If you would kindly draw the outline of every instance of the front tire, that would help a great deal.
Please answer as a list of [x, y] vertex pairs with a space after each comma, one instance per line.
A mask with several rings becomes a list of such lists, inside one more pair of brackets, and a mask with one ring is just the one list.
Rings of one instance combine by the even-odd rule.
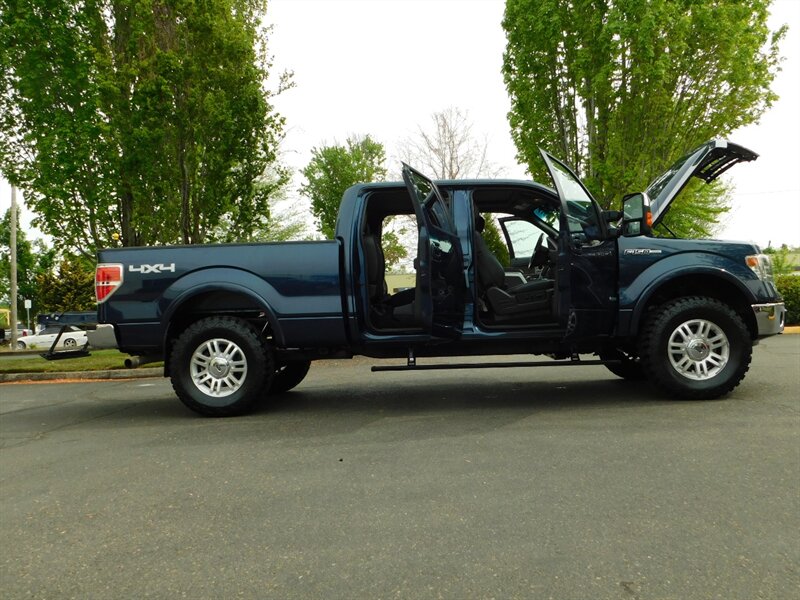
[[669, 302], [655, 309], [646, 322], [640, 339], [639, 352], [644, 371], [654, 385], [674, 397], [686, 399], [714, 399], [728, 394], [740, 383], [749, 368], [752, 352], [752, 340], [742, 318], [728, 306], [716, 299], [704, 297], [686, 297]]
[[233, 317], [208, 317], [193, 323], [181, 334], [173, 347], [170, 363], [172, 385], [180, 400], [188, 407], [194, 411], [207, 416], [219, 417], [241, 415], [251, 410], [261, 394], [261, 390], [270, 385], [274, 374], [274, 362], [271, 349], [256, 329], [245, 320]]

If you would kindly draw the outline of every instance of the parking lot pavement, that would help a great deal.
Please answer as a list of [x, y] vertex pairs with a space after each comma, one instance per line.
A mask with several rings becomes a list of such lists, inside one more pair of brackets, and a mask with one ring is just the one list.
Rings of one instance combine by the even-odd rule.
[[797, 598], [800, 583], [800, 336], [779, 336], [760, 344], [747, 379], [728, 399], [708, 402], [668, 402], [642, 386], [619, 381], [600, 367], [369, 374], [369, 359], [316, 364], [302, 386], [249, 417], [205, 420], [184, 409], [163, 379], [61, 384], [3, 384], [0, 389], [0, 591], [2, 598], [244, 597], [261, 598], [709, 598]]

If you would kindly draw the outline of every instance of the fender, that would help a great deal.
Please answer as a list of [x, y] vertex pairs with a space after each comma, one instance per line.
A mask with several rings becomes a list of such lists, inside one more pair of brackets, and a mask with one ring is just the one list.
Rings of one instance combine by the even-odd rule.
[[642, 270], [629, 284], [625, 285], [621, 277], [620, 286], [619, 335], [626, 336], [637, 332], [646, 307], [656, 292], [672, 282], [685, 277], [702, 277], [705, 283], [712, 285], [714, 280], [722, 280], [738, 291], [739, 297], [730, 299], [737, 304], [742, 303], [750, 304], [756, 302], [756, 292], [746, 284], [757, 286], [762, 284], [745, 265], [722, 255], [704, 252], [688, 252], [677, 254], [661, 259]]
[[176, 311], [188, 301], [202, 293], [214, 291], [226, 291], [242, 295], [252, 300], [266, 315], [276, 342], [280, 346], [285, 345], [285, 338], [273, 305], [279, 300], [279, 295], [275, 288], [261, 278], [247, 271], [233, 268], [210, 268], [194, 271], [177, 280], [165, 290], [159, 302], [161, 315], [161, 324], [166, 338], [169, 324]]

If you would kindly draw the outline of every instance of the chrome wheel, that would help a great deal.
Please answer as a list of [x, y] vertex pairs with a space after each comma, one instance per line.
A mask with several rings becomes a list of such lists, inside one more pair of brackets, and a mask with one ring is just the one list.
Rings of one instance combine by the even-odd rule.
[[76, 340], [72, 338], [66, 338], [63, 343], [64, 347], [75, 347], [77, 344]]
[[233, 394], [243, 386], [247, 378], [247, 359], [242, 349], [232, 341], [221, 338], [215, 338], [204, 341], [192, 354], [190, 364], [191, 378], [195, 386], [203, 393], [209, 396], [220, 398]]
[[274, 373], [274, 363], [272, 350], [260, 329], [243, 319], [230, 316], [209, 316], [196, 321], [181, 332], [172, 347], [169, 357], [170, 375], [173, 387], [181, 401], [190, 409], [205, 416], [225, 417], [243, 414], [250, 411], [263, 394], [262, 390], [270, 386]]
[[720, 398], [733, 390], [743, 379], [751, 361], [753, 339], [742, 317], [732, 308], [718, 299], [700, 296], [688, 296], [675, 299], [653, 308], [645, 318], [637, 349], [644, 372], [653, 385], [674, 398], [699, 400]]
[[703, 319], [692, 319], [681, 324], [671, 333], [668, 343], [668, 354], [671, 365], [682, 377], [697, 381], [704, 381], [712, 378], [719, 374], [727, 364], [730, 356], [730, 344], [728, 338], [722, 328], [710, 321]]

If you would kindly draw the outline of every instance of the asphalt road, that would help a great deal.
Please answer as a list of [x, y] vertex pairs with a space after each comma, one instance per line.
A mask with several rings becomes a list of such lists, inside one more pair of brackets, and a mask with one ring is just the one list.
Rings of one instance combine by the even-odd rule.
[[372, 598], [741, 599], [800, 598], [800, 336], [780, 336], [759, 345], [746, 381], [725, 401], [672, 403], [639, 386], [620, 381], [600, 367], [369, 374], [369, 360], [317, 364], [301, 386], [252, 416], [220, 420], [200, 418], [185, 410], [162, 379], [128, 381], [0, 386], [0, 595], [4, 598]]

